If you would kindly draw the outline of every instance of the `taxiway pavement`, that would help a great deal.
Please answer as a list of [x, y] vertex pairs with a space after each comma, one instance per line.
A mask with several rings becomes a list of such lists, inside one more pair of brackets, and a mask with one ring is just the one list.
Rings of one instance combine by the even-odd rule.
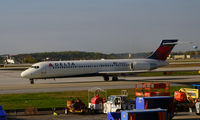
[[13, 71], [7, 70], [9, 71], [0, 71], [0, 94], [5, 94], [22, 93], [26, 93], [47, 92], [53, 92], [66, 91], [87, 90], [93, 87], [99, 87], [103, 89], [107, 89], [130, 88], [134, 88], [134, 83], [139, 82], [147, 82], [158, 81], [156, 82], [165, 81], [170, 82], [174, 84], [184, 84], [199, 83], [200, 81], [200, 75], [182, 76], [167, 76], [147, 77], [134, 77], [136, 76], [130, 77], [121, 77], [120, 76], [119, 81], [111, 81], [105, 82], [102, 77], [88, 77], [68, 78], [64, 78], [53, 80], [54, 79], [40, 80], [36, 80], [34, 85], [29, 84], [29, 80], [21, 78], [20, 75], [21, 71]]

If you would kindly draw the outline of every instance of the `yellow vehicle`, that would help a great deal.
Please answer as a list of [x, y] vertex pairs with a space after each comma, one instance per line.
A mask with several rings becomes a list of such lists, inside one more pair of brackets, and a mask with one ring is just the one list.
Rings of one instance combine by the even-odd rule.
[[[199, 98], [199, 89], [183, 88], [182, 88], [178, 91], [183, 92], [186, 94], [187, 98], [188, 100], [188, 98], [197, 99]], [[189, 99], [189, 101], [190, 101], [190, 100]]]
[[196, 109], [195, 113], [196, 111], [196, 114], [200, 115], [200, 106], [199, 91], [200, 89], [193, 89], [193, 87], [191, 88], [182, 88], [178, 91], [175, 91], [174, 93], [175, 105], [176, 107], [174, 108], [178, 111], [185, 110], [186, 108], [189, 109], [190, 112], [192, 112], [194, 107]]

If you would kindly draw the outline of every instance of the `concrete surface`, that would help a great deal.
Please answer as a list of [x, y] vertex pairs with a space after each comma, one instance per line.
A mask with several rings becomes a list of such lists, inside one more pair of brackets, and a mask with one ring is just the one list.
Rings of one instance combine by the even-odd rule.
[[[57, 116], [50, 115], [30, 116], [10, 116], [9, 115], [8, 120], [107, 120], [107, 115], [105, 114], [94, 114], [86, 115], [76, 114], [72, 114], [66, 115], [62, 114]], [[185, 112], [179, 112], [181, 113], [177, 113], [173, 119], [174, 120], [200, 120], [200, 116], [197, 115], [193, 113]]]
[[54, 79], [40, 80], [36, 80], [35, 84], [31, 85], [27, 79], [22, 79], [20, 76], [21, 71], [0, 71], [0, 94], [19, 93], [24, 93], [45, 92], [50, 92], [63, 91], [82, 90], [86, 90], [92, 87], [100, 87], [104, 89], [128, 88], [133, 88], [134, 86], [134, 82], [139, 82], [160, 81], [166, 81], [170, 82], [174, 84], [182, 84], [199, 83], [200, 81], [200, 75], [184, 76], [168, 76], [148, 77], [121, 77], [120, 76], [119, 81], [111, 81], [105, 82], [102, 77], [87, 77], [69, 78], [65, 78], [53, 80]]

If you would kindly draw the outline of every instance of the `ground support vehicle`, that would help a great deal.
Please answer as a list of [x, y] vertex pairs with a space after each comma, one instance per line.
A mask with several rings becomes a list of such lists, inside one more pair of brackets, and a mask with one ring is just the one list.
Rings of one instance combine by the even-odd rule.
[[120, 120], [121, 118], [121, 112], [108, 112], [107, 115], [107, 120]]
[[200, 84], [191, 84], [191, 88], [196, 89], [200, 89]]
[[171, 119], [172, 119], [172, 118], [174, 115], [174, 98], [170, 96], [154, 96], [152, 97], [137, 97], [136, 100], [136, 110], [139, 110], [154, 109], [158, 108], [163, 109], [167, 109], [168, 114], [168, 118]]
[[159, 96], [170, 96], [170, 83], [166, 82], [165, 83], [159, 82], [154, 82], [156, 83], [152, 82], [154, 83], [139, 83], [135, 84], [135, 95], [138, 97], [144, 97]]
[[[106, 102], [105, 101], [106, 96], [107, 98], [106, 91], [100, 88], [92, 88], [88, 90], [88, 101], [90, 101], [88, 104], [88, 110], [91, 112], [99, 113], [103, 113], [104, 105], [102, 105]], [[90, 100], [90, 95], [91, 93], [94, 94], [92, 98]]]
[[74, 100], [68, 100], [67, 103], [67, 107], [65, 111], [66, 114], [70, 113], [68, 112], [73, 113], [84, 113], [86, 110], [85, 105], [80, 99], [76, 99]]
[[[194, 111], [196, 112], [195, 108], [196, 109], [197, 109], [200, 107], [196, 108], [196, 106], [198, 106], [199, 96], [199, 89], [186, 88], [182, 88], [178, 91], [176, 91], [174, 92], [174, 96], [175, 102], [174, 100], [175, 107], [175, 111], [177, 112], [184, 111], [188, 111], [192, 112]], [[196, 103], [197, 105], [195, 105]]]
[[2, 106], [0, 104], [0, 120], [6, 120], [6, 118], [7, 116], [5, 111], [4, 111]]
[[[191, 100], [195, 100], [199, 98], [199, 89], [192, 89], [192, 88], [181, 88], [179, 91], [179, 92], [184, 92], [186, 94], [188, 100], [190, 101], [190, 98]], [[192, 98], [192, 99], [191, 99]]]
[[167, 110], [161, 109], [148, 109], [146, 110], [140, 110], [126, 111], [122, 111], [121, 116], [121, 120], [168, 120]]
[[197, 115], [200, 115], [200, 102], [196, 102], [195, 104], [196, 112]]
[[133, 100], [128, 99], [128, 96], [126, 95], [112, 95], [107, 99], [109, 100], [105, 103], [104, 104], [104, 108], [103, 112], [105, 113], [112, 112], [117, 112], [123, 110], [131, 110], [135, 109], [135, 101]]
[[100, 113], [104, 112], [103, 111], [104, 104], [103, 106], [104, 102], [105, 104], [105, 99], [104, 99], [100, 97], [99, 97], [98, 93], [96, 96], [92, 98], [90, 103], [89, 103], [88, 107], [91, 112]]
[[[195, 104], [196, 112], [197, 115], [200, 115], [200, 98], [198, 98]], [[200, 90], [200, 84], [191, 84], [191, 88]], [[200, 75], [200, 70], [198, 71], [199, 73]]]
[[166, 109], [148, 109], [144, 110], [127, 110], [119, 112], [108, 112], [107, 115], [107, 120], [168, 120], [168, 116], [167, 111]]

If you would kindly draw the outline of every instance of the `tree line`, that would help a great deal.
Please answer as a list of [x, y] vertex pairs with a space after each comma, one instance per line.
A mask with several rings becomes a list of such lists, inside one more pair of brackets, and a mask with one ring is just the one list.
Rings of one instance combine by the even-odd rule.
[[[44, 61], [52, 61], [69, 60], [90, 60], [107, 59], [121, 59], [128, 58], [128, 53], [111, 54], [107, 54], [96, 52], [91, 52], [73, 51], [64, 51], [62, 52], [47, 52], [39, 53], [21, 54], [15, 55], [14, 58], [18, 63], [34, 63]], [[182, 54], [194, 56], [192, 55], [200, 55], [200, 51], [187, 51], [185, 52], [175, 52], [171, 53], [174, 55], [178, 55]], [[5, 57], [0, 57], [0, 64], [3, 64], [3, 62], [5, 59]], [[142, 53], [149, 56], [153, 52], [148, 52], [146, 53]], [[134, 53], [133, 56], [134, 58]]]
[[15, 60], [20, 62], [21, 63], [34, 63], [42, 61], [53, 61], [70, 60], [89, 60], [106, 59], [112, 59], [123, 58], [116, 54], [106, 54], [95, 52], [89, 52], [73, 51], [65, 51], [63, 52], [50, 52], [38, 53], [24, 54], [20, 54], [15, 57]]

